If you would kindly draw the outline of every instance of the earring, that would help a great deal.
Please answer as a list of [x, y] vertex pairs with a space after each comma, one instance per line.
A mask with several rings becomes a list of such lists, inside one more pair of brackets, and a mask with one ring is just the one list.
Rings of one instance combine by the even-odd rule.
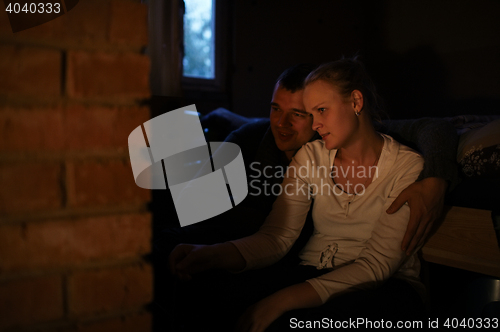
[[359, 114], [360, 112], [356, 110], [355, 111], [355, 115], [358, 116], [359, 116]]

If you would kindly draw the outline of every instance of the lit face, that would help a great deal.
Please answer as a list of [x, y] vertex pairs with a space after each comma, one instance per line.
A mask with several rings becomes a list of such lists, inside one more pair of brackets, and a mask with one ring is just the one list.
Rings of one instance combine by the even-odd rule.
[[274, 91], [271, 103], [270, 124], [273, 135], [277, 146], [281, 151], [285, 152], [286, 156], [291, 159], [295, 152], [311, 139], [315, 133], [312, 127], [312, 117], [305, 110], [303, 102], [303, 96], [304, 90], [300, 90], [293, 93], [277, 85]]
[[[325, 143], [325, 146], [328, 150], [348, 147], [353, 142], [356, 135], [354, 135], [359, 125], [359, 122], [355, 113], [356, 106], [360, 109], [353, 99], [361, 97], [362, 101], [362, 96], [359, 91], [355, 90], [352, 95], [348, 98], [343, 97], [334, 86], [322, 80], [318, 80], [306, 86], [303, 98], [307, 112], [311, 113], [313, 117], [313, 122], [312, 127], [321, 137]], [[359, 93], [359, 96], [355, 95]]]

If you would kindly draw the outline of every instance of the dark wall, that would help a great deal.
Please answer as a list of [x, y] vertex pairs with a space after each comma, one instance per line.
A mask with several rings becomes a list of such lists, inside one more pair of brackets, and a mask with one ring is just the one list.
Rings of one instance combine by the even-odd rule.
[[234, 71], [232, 79], [232, 92], [233, 110], [243, 115], [267, 116], [275, 80], [283, 70], [294, 64], [304, 62], [319, 63], [339, 58], [342, 54], [351, 55], [364, 47], [364, 13], [357, 15], [356, 1], [310, 1], [292, 0], [290, 1], [236, 1], [234, 12], [234, 35], [233, 39], [234, 59]]
[[466, 1], [432, 1], [428, 0], [410, 1], [393, 0], [379, 1], [342, 1], [320, 0], [313, 1], [291, 0], [257, 1], [235, 1], [232, 11], [232, 56], [229, 77], [230, 86], [228, 92], [233, 111], [248, 116], [267, 116], [274, 82], [282, 70], [295, 63], [306, 62], [320, 63], [359, 53], [376, 83], [392, 118], [410, 118], [424, 116], [447, 116], [459, 114], [498, 114], [500, 95], [500, 36], [500, 1], [492, 0]]

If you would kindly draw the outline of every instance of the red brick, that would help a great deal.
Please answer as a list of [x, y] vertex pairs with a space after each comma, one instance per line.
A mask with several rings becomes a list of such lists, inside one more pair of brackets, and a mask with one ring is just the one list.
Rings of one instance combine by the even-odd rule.
[[66, 140], [69, 149], [80, 149], [101, 148], [118, 147], [126, 149], [128, 145], [128, 136], [136, 127], [147, 121], [150, 117], [148, 108], [144, 107], [113, 107], [115, 108], [74, 106], [68, 109], [67, 120], [67, 126], [68, 134]]
[[106, 47], [110, 44], [139, 48], [147, 44], [148, 25], [147, 20], [147, 6], [136, 1], [85, 0], [80, 2], [71, 10], [65, 14], [53, 20], [32, 28], [18, 32], [14, 34], [10, 26], [9, 21], [5, 12], [0, 13], [6, 18], [0, 17], [0, 37], [17, 41], [38, 42], [42, 41], [49, 44], [61, 46], [101, 48]]
[[61, 168], [60, 164], [55, 163], [39, 164], [0, 164], [0, 215], [23, 212], [38, 212], [38, 211], [58, 208], [62, 206]]
[[147, 6], [145, 4], [119, 1], [111, 1], [111, 19], [109, 33], [110, 42], [119, 44], [139, 46], [143, 46], [147, 44], [148, 40]]
[[34, 279], [27, 279], [8, 281], [0, 284], [0, 329], [10, 328], [40, 322], [46, 322], [62, 318], [64, 311], [63, 290], [61, 276], [52, 276], [50, 277], [42, 277]]
[[1, 10], [0, 13], [0, 36], [13, 36], [14, 34], [12, 31], [8, 17], [7, 12], [3, 10]]
[[77, 332], [108, 332], [112, 331], [127, 332], [148, 332], [152, 331], [152, 321], [151, 314], [147, 313], [144, 313], [139, 315], [127, 316], [120, 318], [116, 318], [103, 321], [96, 322], [88, 325], [84, 325], [79, 328]]
[[71, 314], [82, 315], [98, 314], [118, 310], [143, 306], [152, 300], [153, 280], [151, 266], [143, 264], [144, 265], [109, 269], [96, 271], [87, 271], [77, 272], [70, 276], [68, 281], [69, 309]]
[[83, 1], [79, 1], [78, 5], [67, 13], [53, 20], [29, 29], [18, 32], [13, 34], [9, 24], [8, 29], [0, 24], [0, 34], [6, 38], [10, 38], [14, 39], [18, 42], [23, 41], [29, 42], [34, 41], [40, 42], [42, 40], [47, 43], [63, 45], [68, 44], [72, 45], [87, 46], [98, 44], [103, 44], [107, 42], [107, 38], [110, 12], [109, 1], [103, 0], [87, 0]]
[[94, 53], [79, 52], [73, 51], [68, 53], [67, 88], [67, 92], [70, 97], [81, 98], [91, 97], [98, 98], [118, 98], [128, 100], [146, 98], [150, 96], [149, 87], [149, 71], [150, 67], [149, 58], [143, 55], [129, 53], [111, 54], [98, 52]]
[[97, 0], [84, 0], [86, 1], [81, 1], [72, 9], [60, 18], [63, 26], [61, 39], [65, 41], [73, 41], [79, 44], [97, 44], [101, 42], [105, 42], [107, 38], [107, 31], [109, 24], [109, 13], [110, 15], [109, 1]]
[[39, 149], [48, 150], [55, 150], [62, 149], [65, 143], [64, 134], [64, 121], [63, 112], [61, 108], [50, 109], [26, 108], [17, 109], [8, 107], [0, 110], [0, 152], [10, 152], [20, 150], [34, 151]]
[[19, 225], [8, 225], [0, 226], [0, 272], [73, 265], [93, 261], [111, 259], [122, 259], [140, 257], [150, 252], [151, 246], [151, 231], [150, 214], [141, 214], [119, 215], [77, 219], [78, 220], [65, 220], [27, 223], [23, 226]]
[[58, 51], [39, 48], [4, 45], [0, 45], [0, 71], [2, 75], [0, 82], [0, 94], [24, 95], [43, 96], [59, 96], [61, 92], [61, 53]]
[[72, 163], [68, 165], [68, 175], [72, 184], [68, 194], [69, 206], [93, 206], [133, 204], [138, 204], [148, 202], [151, 197], [151, 191], [138, 187], [135, 182], [129, 160], [125, 161], [114, 161], [92, 162]]
[[[7, 24], [9, 24], [9, 29], [7, 30], [2, 29], [0, 31], [4, 37], [9, 38], [9, 37], [17, 41], [28, 41], [38, 39], [38, 41], [46, 38], [50, 36], [55, 37], [58, 35], [62, 27], [60, 18], [61, 16], [57, 18], [37, 26], [24, 30], [14, 33], [12, 31], [9, 20], [7, 18]], [[45, 14], [43, 19], [48, 18], [47, 16], [52, 17], [54, 16], [50, 14]]]
[[120, 148], [126, 152], [130, 132], [150, 118], [148, 107], [111, 107], [72, 105], [67, 107], [41, 108], [34, 107], [28, 108], [19, 108], [5, 107], [0, 110], [0, 152], [33, 151], [43, 150], [48, 151], [83, 149]]

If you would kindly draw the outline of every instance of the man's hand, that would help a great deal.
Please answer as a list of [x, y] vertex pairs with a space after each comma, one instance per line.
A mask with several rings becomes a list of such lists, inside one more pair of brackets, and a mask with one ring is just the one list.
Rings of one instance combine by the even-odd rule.
[[407, 201], [410, 208], [410, 217], [406, 232], [402, 242], [402, 249], [407, 255], [411, 255], [415, 249], [420, 246], [425, 242], [435, 220], [440, 217], [443, 209], [445, 193], [448, 185], [446, 181], [440, 178], [430, 177], [414, 183], [401, 192], [399, 196], [394, 201], [386, 212], [390, 214], [397, 212]]
[[178, 244], [174, 249], [169, 256], [168, 262], [171, 273], [182, 280], [190, 280], [193, 274], [208, 270], [212, 268], [213, 256], [213, 251], [211, 250], [211, 246], [202, 245]]

